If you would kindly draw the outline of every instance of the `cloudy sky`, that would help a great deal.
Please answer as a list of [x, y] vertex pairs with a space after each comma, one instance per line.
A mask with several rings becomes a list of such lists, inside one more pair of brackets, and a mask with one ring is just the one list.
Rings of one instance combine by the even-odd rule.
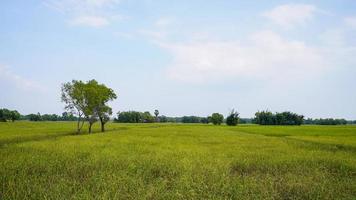
[[252, 117], [257, 110], [283, 111], [288, 110], [302, 114], [308, 117], [341, 117], [356, 120], [356, 0], [281, 1], [183, 0], [181, 1], [149, 0], [8, 0], [0, 2], [0, 106], [18, 110], [23, 113], [62, 113], [64, 107], [60, 100], [60, 88], [62, 83], [75, 79], [86, 80], [95, 79], [116, 90], [119, 98], [111, 104], [115, 112], [126, 110], [152, 111], [158, 108], [162, 114], [170, 116], [191, 115], [205, 116], [214, 112], [219, 112], [225, 115], [233, 108], [237, 109], [243, 117]]

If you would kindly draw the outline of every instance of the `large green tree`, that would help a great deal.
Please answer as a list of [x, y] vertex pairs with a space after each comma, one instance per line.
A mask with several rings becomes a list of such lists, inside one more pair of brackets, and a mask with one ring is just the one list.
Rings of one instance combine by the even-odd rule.
[[84, 123], [85, 112], [87, 108], [87, 101], [85, 93], [86, 91], [85, 89], [86, 85], [84, 82], [75, 80], [71, 80], [73, 81], [65, 83], [62, 85], [61, 92], [61, 99], [66, 105], [65, 104], [65, 109], [69, 111], [71, 113], [78, 116], [77, 121], [77, 133], [80, 133]]
[[113, 90], [107, 87], [103, 84], [99, 84], [96, 80], [91, 80], [85, 83], [81, 81], [72, 80], [74, 81], [67, 83], [63, 84], [62, 89], [62, 100], [66, 105], [66, 109], [75, 114], [78, 115], [77, 132], [79, 133], [82, 127], [85, 119], [89, 122], [89, 133], [91, 133], [91, 128], [94, 123], [99, 119], [101, 123], [101, 129], [104, 133], [105, 129], [104, 126], [107, 121], [109, 121], [112, 110], [107, 104], [108, 102], [117, 98], [117, 97]]
[[110, 119], [111, 114], [112, 116], [112, 108], [107, 105], [108, 102], [113, 100], [117, 98], [117, 96], [113, 90], [113, 89], [109, 88], [105, 85], [103, 84], [99, 84], [96, 80], [92, 80], [87, 83], [88, 85], [88, 93], [90, 101], [89, 103], [92, 114], [98, 117], [100, 121], [101, 125], [101, 131], [104, 132], [105, 130], [105, 125]]

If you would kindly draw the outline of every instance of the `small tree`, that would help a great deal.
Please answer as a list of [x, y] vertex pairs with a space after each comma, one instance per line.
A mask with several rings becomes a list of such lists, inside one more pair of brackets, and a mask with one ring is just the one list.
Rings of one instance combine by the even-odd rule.
[[91, 133], [92, 131], [92, 125], [97, 121], [98, 121], [97, 115], [94, 113], [94, 114], [87, 117], [88, 123], [89, 123], [88, 132]]
[[229, 115], [226, 119], [226, 124], [230, 126], [236, 126], [239, 122], [239, 113], [236, 111], [232, 110]]
[[222, 114], [217, 113], [213, 113], [211, 117], [211, 120], [214, 125], [220, 125], [223, 121], [224, 118]]
[[92, 94], [89, 96], [92, 96], [91, 102], [92, 106], [92, 112], [96, 112], [95, 113], [99, 119], [101, 124], [101, 131], [104, 132], [105, 130], [105, 125], [110, 119], [110, 115], [112, 115], [112, 109], [107, 104], [108, 102], [113, 100], [117, 98], [117, 96], [114, 91], [110, 88], [107, 87], [103, 84], [98, 84], [97, 80], [92, 80], [87, 83], [87, 84], [90, 89], [91, 87]]
[[104, 132], [105, 132], [105, 125], [110, 119], [111, 114], [112, 116], [112, 108], [108, 107], [110, 106], [102, 105], [97, 112], [98, 114], [99, 119], [101, 124], [101, 131]]
[[151, 112], [147, 111], [142, 113], [142, 118], [144, 123], [153, 123], [154, 121], [154, 117], [149, 113]]
[[156, 122], [160, 121], [159, 120], [158, 115], [159, 115], [159, 111], [156, 109], [154, 112]]
[[14, 110], [10, 112], [10, 118], [13, 123], [15, 120], [19, 120], [21, 116], [19, 112], [15, 110]]
[[7, 109], [3, 108], [5, 109], [0, 109], [0, 121], [5, 122], [10, 118], [10, 114], [11, 112]]
[[84, 124], [84, 119], [83, 121], [84, 113], [85, 108], [86, 110], [87, 102], [85, 98], [85, 85], [86, 84], [81, 81], [73, 80], [70, 82], [65, 83], [62, 85], [61, 92], [61, 99], [66, 105], [65, 104], [65, 109], [69, 111], [70, 113], [75, 114], [78, 116], [77, 121], [77, 133], [81, 133], [80, 132]]

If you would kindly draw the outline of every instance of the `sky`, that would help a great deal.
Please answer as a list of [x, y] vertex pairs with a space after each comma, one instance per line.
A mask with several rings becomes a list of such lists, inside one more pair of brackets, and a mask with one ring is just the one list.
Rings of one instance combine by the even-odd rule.
[[217, 112], [227, 115], [231, 109], [237, 110], [242, 117], [253, 117], [256, 111], [268, 109], [273, 112], [292, 111], [311, 118], [327, 117], [356, 119], [356, 0], [287, 1], [231, 0], [184, 0], [178, 1], [146, 0], [5, 0], [0, 2], [0, 107], [15, 109], [24, 114], [33, 113], [63, 113], [64, 105], [60, 100], [60, 92], [61, 84], [75, 79], [84, 81], [95, 79], [113, 89], [118, 95], [118, 99], [110, 103], [115, 113], [119, 111], [135, 110], [152, 112], [157, 109], [165, 116], [199, 115], [204, 116]]

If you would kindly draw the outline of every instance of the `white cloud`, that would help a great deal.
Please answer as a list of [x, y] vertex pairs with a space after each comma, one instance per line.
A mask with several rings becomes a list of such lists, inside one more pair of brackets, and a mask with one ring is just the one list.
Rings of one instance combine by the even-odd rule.
[[320, 34], [319, 38], [322, 42], [324, 45], [333, 46], [334, 49], [337, 46], [344, 46], [347, 44], [346, 40], [345, 33], [343, 30], [339, 29], [330, 29]]
[[94, 27], [100, 27], [108, 25], [109, 23], [108, 19], [104, 18], [105, 17], [95, 16], [80, 16], [70, 21], [70, 24], [74, 25]]
[[36, 82], [25, 78], [11, 71], [9, 67], [1, 65], [0, 66], [0, 82], [4, 81], [5, 82], [12, 84], [19, 89], [26, 91], [32, 92], [37, 91], [41, 92], [46, 91], [46, 87], [43, 86]]
[[146, 36], [150, 38], [150, 40], [154, 41], [155, 42], [160, 41], [165, 39], [167, 35], [167, 32], [166, 31], [158, 30], [148, 30], [142, 29], [144, 30], [139, 30], [138, 33], [144, 36]]
[[287, 4], [285, 5], [281, 5], [274, 8], [273, 9], [262, 14], [265, 17], [269, 19], [276, 24], [277, 24], [286, 28], [291, 28], [297, 25], [302, 25], [313, 18], [313, 16], [317, 10], [315, 6], [311, 5], [303, 4]]
[[46, 0], [44, 4], [60, 12], [69, 17], [69, 23], [72, 25], [86, 26], [93, 27], [100, 27], [108, 25], [113, 21], [123, 19], [123, 17], [114, 13], [113, 8], [121, 1], [117, 0]]
[[120, 38], [129, 39], [134, 39], [135, 37], [135, 35], [131, 33], [127, 32], [114, 32], [113, 35]]
[[159, 18], [155, 23], [155, 26], [158, 27], [165, 27], [171, 25], [173, 22], [174, 21], [170, 18], [164, 17]]
[[252, 35], [245, 44], [238, 41], [202, 41], [186, 43], [160, 43], [161, 47], [166, 49], [173, 55], [173, 60], [168, 70], [168, 76], [173, 79], [188, 82], [204, 82], [218, 80], [218, 81], [237, 78], [250, 79], [265, 79], [274, 81], [290, 79], [298, 79], [310, 75], [314, 75], [324, 68], [326, 65], [323, 59], [322, 51], [317, 48], [309, 46], [302, 42], [283, 39], [281, 36], [271, 31], [262, 31]]
[[354, 29], [356, 29], [356, 17], [346, 17], [344, 20], [345, 24]]

